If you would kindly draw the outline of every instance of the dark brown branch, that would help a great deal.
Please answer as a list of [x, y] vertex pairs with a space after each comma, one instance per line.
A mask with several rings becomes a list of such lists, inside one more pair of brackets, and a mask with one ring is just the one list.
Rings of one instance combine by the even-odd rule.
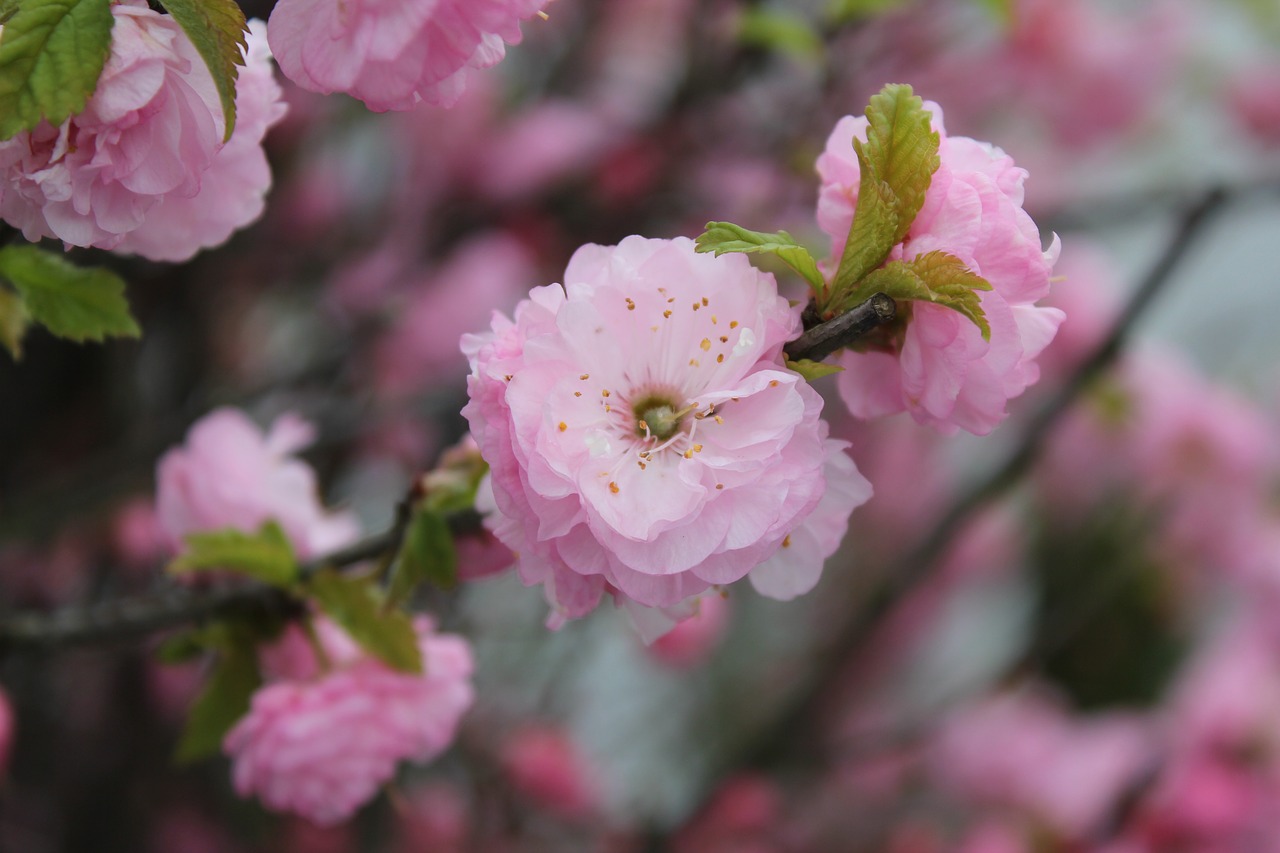
[[855, 342], [880, 326], [893, 320], [896, 315], [896, 305], [893, 298], [878, 292], [848, 312], [808, 329], [798, 338], [785, 346], [784, 351], [789, 360], [797, 361], [805, 359], [819, 361], [843, 347]]

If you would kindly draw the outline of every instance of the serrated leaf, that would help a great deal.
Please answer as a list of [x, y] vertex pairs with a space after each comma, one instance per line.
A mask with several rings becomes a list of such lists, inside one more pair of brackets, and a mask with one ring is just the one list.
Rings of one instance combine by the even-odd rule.
[[841, 372], [846, 368], [836, 365], [809, 359], [792, 360], [787, 359], [785, 363], [787, 368], [799, 374], [811, 382], [822, 377]]
[[417, 585], [430, 582], [446, 590], [457, 585], [457, 555], [452, 536], [442, 515], [420, 507], [411, 519], [392, 574], [388, 595], [388, 603], [394, 605], [407, 600]]
[[322, 610], [343, 628], [363, 649], [397, 670], [414, 673], [422, 673], [422, 661], [416, 635], [409, 617], [402, 611], [395, 609], [385, 612], [381, 602], [376, 598], [373, 584], [367, 579], [346, 577], [335, 571], [329, 570], [318, 573], [309, 580], [306, 589]]
[[46, 120], [55, 127], [82, 109], [95, 88], [109, 54], [113, 22], [109, 0], [23, 0], [13, 8], [0, 36], [0, 140], [7, 139]]
[[234, 130], [236, 118], [235, 98], [238, 67], [244, 64], [242, 51], [247, 50], [246, 32], [247, 25], [243, 12], [234, 0], [160, 0], [162, 4], [191, 40], [211, 74], [219, 95], [225, 119], [224, 141], [229, 140]]
[[55, 335], [75, 341], [101, 341], [110, 336], [140, 337], [140, 329], [131, 315], [124, 295], [125, 283], [119, 276], [106, 269], [78, 267], [63, 257], [30, 245], [11, 245], [0, 249], [0, 277], [8, 281], [21, 294], [29, 318], [43, 325]]
[[276, 521], [266, 522], [255, 535], [233, 528], [210, 532], [188, 534], [184, 539], [188, 549], [168, 565], [168, 571], [175, 574], [211, 570], [231, 571], [274, 586], [284, 588], [294, 583], [298, 578], [299, 568], [288, 538]]
[[[891, 84], [872, 97], [865, 113], [869, 123], [866, 142], [852, 140], [860, 169], [859, 196], [850, 233], [834, 281], [834, 297], [841, 300], [870, 272], [884, 262], [892, 248], [904, 239], [922, 206], [933, 175], [939, 166], [940, 135], [930, 127], [931, 114], [923, 108], [923, 101], [914, 95], [909, 85]], [[864, 298], [874, 291], [859, 287], [858, 293]]]
[[897, 300], [914, 300], [931, 302], [957, 311], [967, 317], [978, 326], [984, 339], [990, 340], [990, 329], [977, 292], [992, 289], [986, 280], [969, 270], [960, 258], [938, 251], [918, 256], [911, 261], [894, 261], [868, 275], [863, 286], [873, 292], [882, 292]]
[[784, 231], [769, 233], [752, 231], [732, 223], [711, 221], [707, 223], [704, 231], [695, 241], [695, 250], [700, 253], [714, 252], [716, 256], [728, 253], [773, 254], [808, 281], [819, 294], [825, 288], [825, 281], [813, 258], [805, 247], [797, 243], [791, 235]]
[[208, 681], [189, 711], [187, 722], [175, 753], [175, 761], [182, 763], [194, 762], [217, 753], [226, 734], [249, 709], [252, 696], [262, 682], [253, 637], [246, 632], [224, 627], [217, 635], [218, 657]]
[[822, 38], [811, 23], [799, 15], [785, 11], [753, 7], [744, 11], [739, 20], [738, 38], [743, 43], [790, 55], [802, 60], [810, 61], [819, 59], [824, 51]]
[[0, 287], [0, 343], [10, 354], [15, 361], [20, 360], [22, 354], [21, 343], [29, 324], [30, 319], [23, 300], [20, 295]]

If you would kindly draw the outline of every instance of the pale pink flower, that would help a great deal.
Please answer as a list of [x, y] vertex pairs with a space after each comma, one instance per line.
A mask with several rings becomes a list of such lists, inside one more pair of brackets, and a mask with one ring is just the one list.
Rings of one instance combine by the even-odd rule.
[[[832, 473], [844, 481], [830, 486], [849, 493], [834, 500], [852, 507], [869, 497], [870, 488], [852, 465], [835, 459], [844, 445], [830, 442], [819, 416], [822, 400], [801, 378], [782, 367], [781, 346], [799, 331], [799, 313], [778, 296], [773, 276], [756, 271], [744, 257], [697, 255], [690, 239], [657, 240], [629, 237], [616, 247], [589, 245], [577, 250], [566, 271], [565, 285], [535, 288], [510, 319], [495, 313], [491, 332], [462, 338], [472, 365], [466, 418], [491, 470], [494, 533], [518, 554], [517, 568], [525, 584], [543, 584], [556, 622], [593, 610], [607, 586], [624, 598], [649, 607], [670, 608], [717, 585], [736, 581], [773, 556], [816, 510]], [[776, 585], [788, 597], [816, 579], [826, 547], [841, 536], [848, 518], [824, 520], [810, 547], [788, 549], [797, 581]]]
[[[1022, 207], [1026, 174], [1000, 149], [965, 137], [947, 137], [940, 107], [926, 101], [933, 128], [941, 135], [940, 160], [922, 207], [902, 244], [893, 249], [889, 260], [914, 258], [937, 250], [954, 255], [994, 288], [978, 295], [991, 330], [988, 342], [974, 323], [953, 309], [915, 300], [900, 343], [862, 353], [846, 351], [838, 361], [846, 370], [837, 378], [841, 395], [856, 417], [871, 418], [906, 410], [917, 420], [949, 433], [961, 428], [979, 435], [989, 433], [1006, 415], [1006, 401], [1019, 395], [1040, 376], [1034, 359], [1052, 339], [1064, 315], [1059, 310], [1034, 305], [1049, 293], [1049, 275], [1059, 250], [1056, 235], [1047, 251], [1042, 250], [1040, 232]], [[856, 207], [860, 171], [851, 140], [866, 138], [867, 118], [847, 116], [838, 122], [816, 164], [822, 182], [816, 217], [821, 228], [832, 237], [835, 258], [842, 254]]]
[[1147, 768], [1154, 757], [1154, 739], [1148, 725], [1136, 716], [1117, 713], [1074, 719], [1048, 696], [1023, 691], [997, 696], [955, 713], [945, 723], [933, 749], [934, 769], [942, 784], [969, 800], [1023, 809], [1042, 820], [1066, 838], [1083, 839], [1095, 830], [1117, 801]]
[[45, 123], [0, 143], [0, 217], [21, 229], [29, 241], [54, 236], [69, 245], [113, 249], [159, 260], [180, 261], [221, 241], [259, 216], [271, 178], [260, 143], [264, 134], [284, 113], [260, 22], [252, 21], [245, 67], [240, 70], [236, 101], [239, 115], [233, 136], [224, 144], [224, 117], [212, 78], [190, 40], [171, 17], [152, 11], [143, 0], [124, 0], [111, 6], [114, 22], [111, 51], [98, 85], [83, 111], [55, 127]]
[[267, 684], [255, 693], [249, 713], [225, 736], [224, 751], [232, 758], [234, 786], [241, 796], [257, 795], [268, 809], [297, 813], [320, 825], [332, 825], [347, 819], [393, 777], [400, 760], [426, 762], [444, 751], [453, 741], [460, 718], [473, 702], [472, 661], [469, 645], [459, 636], [433, 633], [426, 619], [416, 623], [423, 662], [423, 674], [398, 672], [367, 656], [337, 657], [332, 670], [315, 675], [309, 680], [285, 680]]
[[577, 746], [565, 732], [549, 726], [529, 726], [518, 730], [507, 739], [502, 749], [501, 764], [512, 789], [536, 806], [562, 818], [573, 820], [589, 817], [598, 807], [597, 787], [590, 768]]
[[231, 528], [254, 533], [268, 520], [278, 521], [300, 558], [316, 556], [349, 544], [359, 535], [359, 527], [351, 514], [327, 512], [320, 503], [314, 470], [293, 455], [312, 441], [315, 432], [311, 425], [291, 414], [278, 418], [266, 435], [241, 411], [224, 407], [211, 413], [193, 425], [183, 446], [170, 450], [157, 465], [157, 509], [161, 524], [174, 550], [181, 549], [185, 534]]
[[506, 45], [521, 41], [520, 22], [534, 16], [549, 0], [434, 0], [430, 2], [399, 2], [389, 0], [284, 0], [276, 4], [268, 23], [271, 47], [285, 76], [306, 89], [323, 93], [344, 92], [363, 101], [372, 111], [407, 110], [422, 102], [451, 106], [464, 91], [467, 69], [491, 67], [504, 57]]
[[674, 668], [692, 668], [704, 663], [719, 645], [728, 626], [730, 611], [729, 603], [725, 597], [712, 593], [699, 598], [696, 612], [680, 622], [671, 630], [646, 647], [650, 656], [661, 663]]

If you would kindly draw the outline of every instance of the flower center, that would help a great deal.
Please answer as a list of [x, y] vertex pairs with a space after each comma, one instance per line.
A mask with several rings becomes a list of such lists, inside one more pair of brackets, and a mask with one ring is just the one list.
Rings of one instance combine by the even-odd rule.
[[677, 410], [676, 405], [671, 399], [664, 396], [650, 395], [639, 399], [633, 407], [636, 418], [635, 431], [640, 438], [654, 438], [664, 442], [680, 429], [684, 416], [693, 410], [692, 407], [682, 410]]

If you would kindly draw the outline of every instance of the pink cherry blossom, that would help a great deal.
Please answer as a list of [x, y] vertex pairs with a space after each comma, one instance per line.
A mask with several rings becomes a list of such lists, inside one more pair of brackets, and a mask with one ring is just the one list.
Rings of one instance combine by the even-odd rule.
[[683, 669], [695, 667], [705, 662], [719, 644], [728, 626], [730, 609], [727, 599], [717, 594], [708, 594], [698, 599], [697, 610], [693, 615], [681, 621], [670, 631], [657, 639], [647, 647], [648, 654], [656, 660], [670, 667]]
[[379, 661], [360, 655], [332, 660], [333, 669], [306, 680], [283, 680], [268, 684], [255, 692], [249, 712], [226, 736], [223, 750], [232, 758], [235, 789], [243, 796], [257, 795], [268, 809], [297, 813], [322, 826], [346, 820], [393, 776], [399, 760], [428, 761], [444, 751], [453, 741], [460, 718], [473, 702], [472, 661], [469, 645], [459, 636], [433, 633], [427, 620], [416, 623], [423, 662], [423, 674], [397, 672]]
[[944, 725], [934, 749], [935, 772], [943, 784], [972, 801], [1024, 809], [1044, 821], [1065, 837], [1082, 839], [1097, 828], [1119, 796], [1147, 769], [1154, 756], [1154, 735], [1139, 717], [1116, 713], [1074, 720], [1047, 695], [1023, 692], [998, 696], [953, 714]]
[[29, 241], [54, 236], [69, 245], [105, 248], [165, 261], [185, 261], [202, 248], [217, 245], [259, 216], [271, 178], [261, 146], [263, 135], [284, 113], [260, 22], [252, 21], [245, 67], [241, 69], [236, 94], [238, 118], [232, 138], [224, 144], [224, 118], [213, 80], [191, 41], [171, 17], [151, 10], [143, 0], [126, 0], [113, 4], [112, 48], [97, 87], [82, 111], [56, 127], [45, 123], [0, 143], [0, 217], [21, 229]]
[[[926, 101], [933, 128], [941, 135], [940, 160], [922, 207], [902, 244], [894, 248], [889, 259], [909, 259], [938, 250], [953, 255], [990, 283], [994, 289], [978, 294], [991, 331], [986, 341], [976, 325], [953, 309], [918, 301], [910, 303], [911, 312], [900, 342], [864, 353], [846, 352], [839, 360], [845, 371], [837, 378], [841, 395], [856, 417], [871, 418], [906, 410], [917, 420], [949, 433], [961, 428], [976, 434], [988, 434], [1006, 415], [1006, 401], [1019, 395], [1040, 376], [1034, 359], [1052, 339], [1064, 315], [1057, 309], [1034, 305], [1049, 293], [1049, 274], [1058, 253], [1057, 238], [1043, 251], [1039, 229], [1022, 208], [1025, 173], [999, 148], [967, 138], [947, 136], [940, 107]], [[835, 258], [841, 255], [853, 218], [859, 186], [859, 168], [851, 140], [865, 138], [869, 121], [847, 115], [838, 122], [816, 164], [822, 183], [817, 212], [819, 226], [832, 237]]]
[[520, 22], [536, 14], [549, 0], [436, 0], [432, 2], [398, 2], [386, 0], [280, 0], [268, 21], [269, 42], [283, 73], [301, 87], [322, 93], [344, 92], [358, 98], [374, 111], [407, 110], [422, 102], [450, 106], [463, 94], [467, 69], [487, 68], [501, 61], [507, 44], [521, 41]]
[[1258, 143], [1265, 146], [1280, 144], [1280, 62], [1273, 61], [1267, 62], [1258, 61], [1236, 72], [1229, 81], [1227, 87], [1228, 101], [1235, 117]]
[[689, 239], [659, 240], [629, 237], [616, 247], [589, 245], [577, 250], [566, 270], [565, 285], [535, 288], [516, 310], [514, 321], [495, 313], [491, 332], [462, 338], [472, 366], [465, 415], [491, 471], [494, 533], [518, 555], [517, 569], [525, 584], [542, 584], [554, 610], [551, 624], [592, 611], [605, 589], [648, 607], [670, 608], [713, 587], [737, 581], [779, 551], [791, 536], [797, 544], [783, 563], [768, 570], [777, 591], [787, 598], [813, 583], [826, 556], [842, 536], [847, 517], [825, 519], [817, 533], [798, 534], [829, 488], [845, 493], [832, 499], [850, 509], [870, 496], [870, 486], [826, 437], [821, 398], [800, 377], [782, 367], [781, 346], [799, 331], [798, 311], [778, 296], [773, 276], [759, 272], [743, 257], [699, 255]]
[[185, 534], [232, 528], [254, 533], [269, 519], [279, 523], [301, 558], [319, 555], [352, 542], [360, 532], [353, 515], [327, 512], [320, 503], [314, 470], [293, 455], [312, 441], [314, 431], [308, 423], [290, 414], [278, 418], [266, 435], [238, 409], [222, 408], [210, 413], [191, 427], [184, 445], [169, 451], [157, 465], [157, 509], [161, 523], [174, 550], [180, 549]]
[[513, 789], [532, 803], [552, 814], [568, 819], [580, 819], [590, 816], [599, 806], [591, 771], [577, 746], [565, 732], [552, 727], [529, 726], [521, 729], [511, 735], [503, 746], [501, 758], [502, 767]]

